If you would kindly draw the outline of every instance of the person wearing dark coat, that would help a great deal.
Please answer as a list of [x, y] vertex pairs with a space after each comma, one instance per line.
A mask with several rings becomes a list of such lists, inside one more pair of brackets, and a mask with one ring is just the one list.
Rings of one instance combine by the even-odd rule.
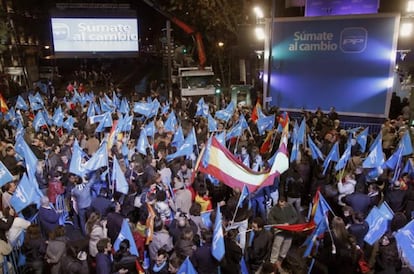
[[114, 267], [115, 271], [117, 271], [121, 269], [127, 269], [128, 273], [135, 274], [137, 273], [136, 264], [137, 258], [138, 260], [137, 256], [131, 254], [130, 251], [130, 243], [128, 239], [124, 239], [120, 244], [119, 246], [119, 250], [115, 253], [114, 258]]
[[212, 255], [211, 251], [212, 245], [213, 235], [211, 231], [205, 228], [201, 230], [202, 241], [202, 245], [198, 247], [193, 253], [192, 257], [190, 258], [193, 265], [199, 274], [218, 274], [218, 262]]
[[44, 264], [43, 258], [45, 257], [46, 249], [46, 244], [44, 239], [42, 238], [40, 226], [37, 224], [32, 224], [27, 228], [23, 245], [22, 246], [22, 253], [26, 258], [26, 268], [29, 273], [38, 274], [43, 274]]
[[107, 238], [105, 238], [98, 241], [97, 246], [98, 253], [96, 256], [96, 273], [103, 274], [114, 274], [112, 273], [123, 274], [128, 273], [128, 270], [124, 269], [120, 269], [119, 271], [115, 272], [112, 270], [113, 264], [111, 257], [112, 246], [111, 241]]
[[114, 243], [118, 236], [121, 229], [124, 218], [120, 213], [121, 207], [118, 201], [115, 205], [115, 211], [113, 212], [108, 213], [107, 218], [107, 230], [108, 228], [107, 234], [110, 239], [112, 244]]
[[375, 273], [382, 274], [387, 274], [398, 273], [402, 266], [402, 263], [399, 257], [399, 254], [395, 238], [389, 234], [385, 234], [379, 241], [379, 246], [378, 251], [375, 262]]
[[361, 213], [365, 215], [368, 214], [369, 211], [371, 207], [371, 199], [368, 195], [363, 193], [363, 189], [362, 189], [358, 186], [355, 192], [352, 193], [344, 197], [343, 200], [347, 205], [351, 206], [354, 212], [357, 213]]
[[80, 249], [72, 245], [68, 245], [66, 249], [66, 255], [62, 257], [61, 268], [62, 273], [67, 274], [89, 274], [89, 269], [87, 261], [87, 254], [85, 251], [77, 250]]
[[52, 208], [50, 206], [49, 200], [47, 196], [43, 196], [41, 199], [41, 206], [39, 210], [38, 216], [41, 229], [44, 238], [47, 238], [50, 232], [54, 231], [59, 224], [59, 216], [57, 212]]
[[405, 208], [407, 191], [400, 188], [400, 182], [398, 181], [397, 180], [385, 194], [385, 199], [384, 199], [393, 211], [394, 212], [402, 212]]
[[226, 251], [224, 256], [221, 262], [220, 261], [221, 269], [222, 273], [231, 274], [237, 274], [241, 273], [240, 261], [242, 257], [242, 250], [236, 241], [236, 239], [238, 232], [238, 231], [234, 229], [228, 231], [224, 238], [225, 249]]
[[252, 244], [248, 249], [248, 262], [250, 266], [251, 273], [260, 273], [261, 271], [262, 264], [268, 260], [270, 255], [270, 251], [272, 247], [273, 240], [273, 236], [270, 231], [264, 230], [264, 224], [263, 218], [257, 217], [252, 220], [252, 228], [254, 232], [254, 236], [253, 239]]
[[15, 212], [13, 208], [9, 207], [7, 207], [3, 209], [3, 215], [0, 219], [0, 240], [2, 240], [6, 242], [8, 242], [8, 240], [6, 234], [11, 227], [13, 223], [14, 219]]
[[101, 188], [97, 197], [93, 198], [91, 204], [91, 208], [90, 208], [92, 212], [98, 212], [103, 217], [101, 218], [106, 218], [109, 211], [114, 208], [114, 204], [107, 196], [107, 189], [103, 188]]
[[363, 249], [365, 244], [364, 239], [365, 235], [368, 233], [369, 227], [368, 223], [365, 220], [364, 215], [360, 212], [356, 212], [354, 218], [353, 217], [354, 223], [349, 226], [348, 228], [348, 232], [356, 237], [356, 244], [362, 249]]
[[152, 262], [150, 267], [149, 272], [151, 274], [168, 274], [170, 273], [168, 269], [169, 269], [169, 265], [168, 258], [169, 258], [168, 253], [167, 251], [163, 249], [159, 249], [157, 252], [157, 256], [155, 261]]

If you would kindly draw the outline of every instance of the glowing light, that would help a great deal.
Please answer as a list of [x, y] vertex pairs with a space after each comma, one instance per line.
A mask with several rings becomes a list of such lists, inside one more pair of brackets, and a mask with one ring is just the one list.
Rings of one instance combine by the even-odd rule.
[[255, 13], [257, 18], [259, 19], [264, 17], [264, 14], [261, 8], [257, 6], [253, 8], [254, 13]]
[[414, 11], [414, 0], [411, 0], [407, 2], [407, 7], [406, 11], [409, 13], [413, 13]]
[[400, 32], [400, 36], [403, 37], [407, 37], [411, 36], [413, 29], [413, 24], [410, 22], [405, 22], [401, 24]]
[[391, 77], [387, 79], [387, 88], [389, 88], [393, 87], [394, 83], [394, 77]]
[[266, 37], [264, 30], [262, 27], [256, 27], [255, 30], [256, 36], [258, 40], [264, 40]]

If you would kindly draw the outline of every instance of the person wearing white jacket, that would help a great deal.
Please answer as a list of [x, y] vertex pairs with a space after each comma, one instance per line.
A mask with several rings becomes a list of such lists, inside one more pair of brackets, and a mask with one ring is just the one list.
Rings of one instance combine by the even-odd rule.
[[87, 234], [89, 237], [89, 254], [94, 258], [95, 258], [98, 252], [97, 248], [97, 244], [100, 239], [108, 238], [107, 237], [107, 233], [106, 220], [102, 220], [100, 214], [95, 212], [92, 212], [87, 222], [86, 223], [86, 230]]
[[342, 198], [348, 195], [353, 193], [355, 190], [356, 181], [355, 178], [354, 174], [349, 173], [347, 174], [346, 174], [344, 179], [343, 182], [341, 181], [338, 182], [337, 186], [339, 195], [338, 196], [338, 204], [342, 206], [346, 205], [342, 202]]

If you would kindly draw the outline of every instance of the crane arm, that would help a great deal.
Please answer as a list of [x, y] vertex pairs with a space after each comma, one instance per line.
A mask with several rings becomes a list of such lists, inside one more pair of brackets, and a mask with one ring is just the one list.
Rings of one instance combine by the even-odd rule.
[[153, 1], [149, 0], [143, 0], [145, 3], [154, 9], [174, 23], [176, 25], [181, 28], [184, 32], [192, 36], [193, 40], [195, 41], [198, 55], [198, 59], [200, 68], [204, 68], [206, 63], [206, 58], [204, 45], [201, 33], [197, 31], [192, 27], [175, 17], [175, 16], [159, 7], [160, 6]]

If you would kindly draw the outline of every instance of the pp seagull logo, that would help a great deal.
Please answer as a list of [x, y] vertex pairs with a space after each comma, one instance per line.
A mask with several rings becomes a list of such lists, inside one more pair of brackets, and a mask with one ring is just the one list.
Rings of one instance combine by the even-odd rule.
[[366, 48], [368, 36], [368, 33], [366, 29], [361, 27], [354, 27], [350, 28], [346, 28], [342, 30], [340, 37], [340, 47], [343, 52], [348, 53], [358, 53], [363, 52]]

